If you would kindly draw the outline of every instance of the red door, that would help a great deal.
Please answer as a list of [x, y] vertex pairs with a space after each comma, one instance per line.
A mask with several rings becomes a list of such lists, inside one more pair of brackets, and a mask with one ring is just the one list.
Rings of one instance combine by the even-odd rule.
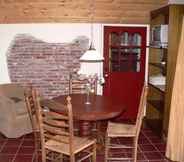
[[105, 84], [103, 90], [104, 95], [109, 95], [112, 97], [118, 102], [124, 103], [126, 107], [126, 113], [123, 114], [121, 118], [128, 119], [132, 119], [136, 117], [138, 110], [139, 101], [141, 92], [141, 87], [143, 86], [145, 77], [145, 66], [146, 44], [146, 27], [119, 27], [105, 26], [104, 29], [104, 70]]

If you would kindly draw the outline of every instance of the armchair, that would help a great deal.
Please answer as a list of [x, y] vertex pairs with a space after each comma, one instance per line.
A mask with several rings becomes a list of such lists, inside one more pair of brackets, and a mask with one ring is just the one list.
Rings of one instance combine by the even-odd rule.
[[22, 88], [19, 84], [11, 83], [9, 84], [4, 84], [0, 85], [0, 132], [4, 135], [9, 138], [16, 138], [28, 133], [32, 132], [31, 122], [29, 116], [28, 112], [24, 98], [24, 88]]

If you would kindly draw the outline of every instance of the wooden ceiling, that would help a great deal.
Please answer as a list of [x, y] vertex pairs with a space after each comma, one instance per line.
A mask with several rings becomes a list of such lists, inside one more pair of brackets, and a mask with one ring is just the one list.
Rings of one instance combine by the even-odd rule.
[[150, 11], [158, 8], [167, 4], [169, 0], [0, 0], [0, 23], [43, 23], [65, 22], [69, 23], [74, 22], [91, 22], [91, 16], [93, 15], [94, 22], [103, 23], [133, 23], [131, 24], [139, 23], [137, 24], [149, 23], [149, 15]]

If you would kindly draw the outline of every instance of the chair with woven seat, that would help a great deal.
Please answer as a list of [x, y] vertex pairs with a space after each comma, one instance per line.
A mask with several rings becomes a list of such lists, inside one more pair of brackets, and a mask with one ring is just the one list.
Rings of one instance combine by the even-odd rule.
[[40, 150], [40, 146], [39, 139], [40, 135], [39, 134], [38, 120], [36, 105], [35, 100], [35, 96], [32, 86], [30, 86], [30, 87], [26, 89], [24, 94], [25, 98], [26, 106], [28, 110], [29, 116], [30, 118], [33, 131], [34, 139], [34, 149], [35, 147], [34, 153], [32, 159], [32, 161], [38, 162], [38, 158]]
[[[86, 76], [82, 75], [70, 75], [69, 84], [69, 93], [72, 94], [85, 94], [86, 92], [86, 86], [88, 82], [89, 84], [88, 78]], [[96, 96], [97, 94], [97, 79], [95, 78], [93, 78], [94, 82], [91, 88], [92, 94], [93, 92]], [[75, 120], [74, 121], [74, 131], [76, 135], [79, 134], [79, 121]], [[95, 122], [92, 129], [93, 131], [97, 131], [97, 123]]]
[[[69, 157], [70, 161], [71, 162], [77, 161], [75, 159], [78, 161], [82, 161], [88, 158], [92, 158], [92, 162], [96, 162], [96, 140], [94, 140], [87, 138], [75, 137], [73, 133], [73, 123], [72, 108], [71, 99], [68, 95], [67, 100], [67, 105], [63, 105], [54, 101], [50, 100], [50, 104], [42, 104], [44, 103], [37, 100], [38, 115], [40, 131], [41, 135], [42, 159], [42, 162], [46, 162], [47, 159], [52, 161], [57, 160], [58, 160], [62, 161], [64, 157]], [[76, 158], [76, 155], [81, 155], [80, 159]], [[36, 91], [36, 96], [38, 96]]]
[[[111, 160], [114, 161], [120, 161], [129, 160], [133, 160], [133, 162], [136, 162], [137, 158], [137, 153], [138, 139], [142, 123], [142, 121], [144, 114], [144, 108], [146, 104], [146, 100], [148, 88], [144, 85], [142, 91], [139, 106], [138, 112], [135, 124], [127, 124], [111, 122], [108, 122], [108, 124], [105, 142], [105, 162], [107, 162]], [[133, 149], [133, 156], [131, 157], [117, 157], [109, 156], [110, 149]], [[133, 140], [133, 147], [132, 145], [114, 144], [112, 141], [112, 140], [118, 138], [132, 138]]]
[[[90, 78], [84, 77], [86, 76], [80, 75], [74, 76], [70, 75], [69, 84], [69, 93], [72, 94], [85, 94], [86, 92], [86, 84], [90, 82], [89, 81], [88, 79]], [[95, 94], [97, 94], [97, 79], [95, 78], [91, 78], [94, 79], [94, 82], [91, 88], [92, 88], [92, 92]]]

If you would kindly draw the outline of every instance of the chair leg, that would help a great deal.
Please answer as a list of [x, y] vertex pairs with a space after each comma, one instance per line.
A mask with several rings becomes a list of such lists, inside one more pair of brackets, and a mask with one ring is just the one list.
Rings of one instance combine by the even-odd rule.
[[32, 161], [33, 162], [38, 162], [38, 155], [39, 155], [36, 149], [33, 154]]
[[38, 162], [39, 162], [38, 159], [39, 154], [37, 150], [35, 156], [35, 161]]
[[35, 130], [33, 130], [34, 134], [34, 148], [35, 148], [33, 157], [32, 161], [37, 162], [38, 162], [39, 150], [40, 147], [39, 146], [41, 145], [38, 140], [38, 136], [37, 133], [39, 133]]
[[75, 155], [73, 153], [70, 157], [70, 162], [75, 162]]
[[46, 153], [45, 149], [42, 148], [42, 162], [46, 162]]
[[97, 143], [93, 144], [93, 149], [92, 162], [96, 162], [96, 144]]
[[138, 143], [138, 139], [134, 138], [134, 143], [133, 156], [133, 162], [137, 162], [137, 153]]
[[63, 162], [63, 154], [60, 154], [59, 157], [59, 162]]
[[108, 147], [110, 143], [110, 139], [106, 134], [105, 141], [105, 162], [108, 162], [107, 158], [108, 160], [108, 154], [109, 148]]

